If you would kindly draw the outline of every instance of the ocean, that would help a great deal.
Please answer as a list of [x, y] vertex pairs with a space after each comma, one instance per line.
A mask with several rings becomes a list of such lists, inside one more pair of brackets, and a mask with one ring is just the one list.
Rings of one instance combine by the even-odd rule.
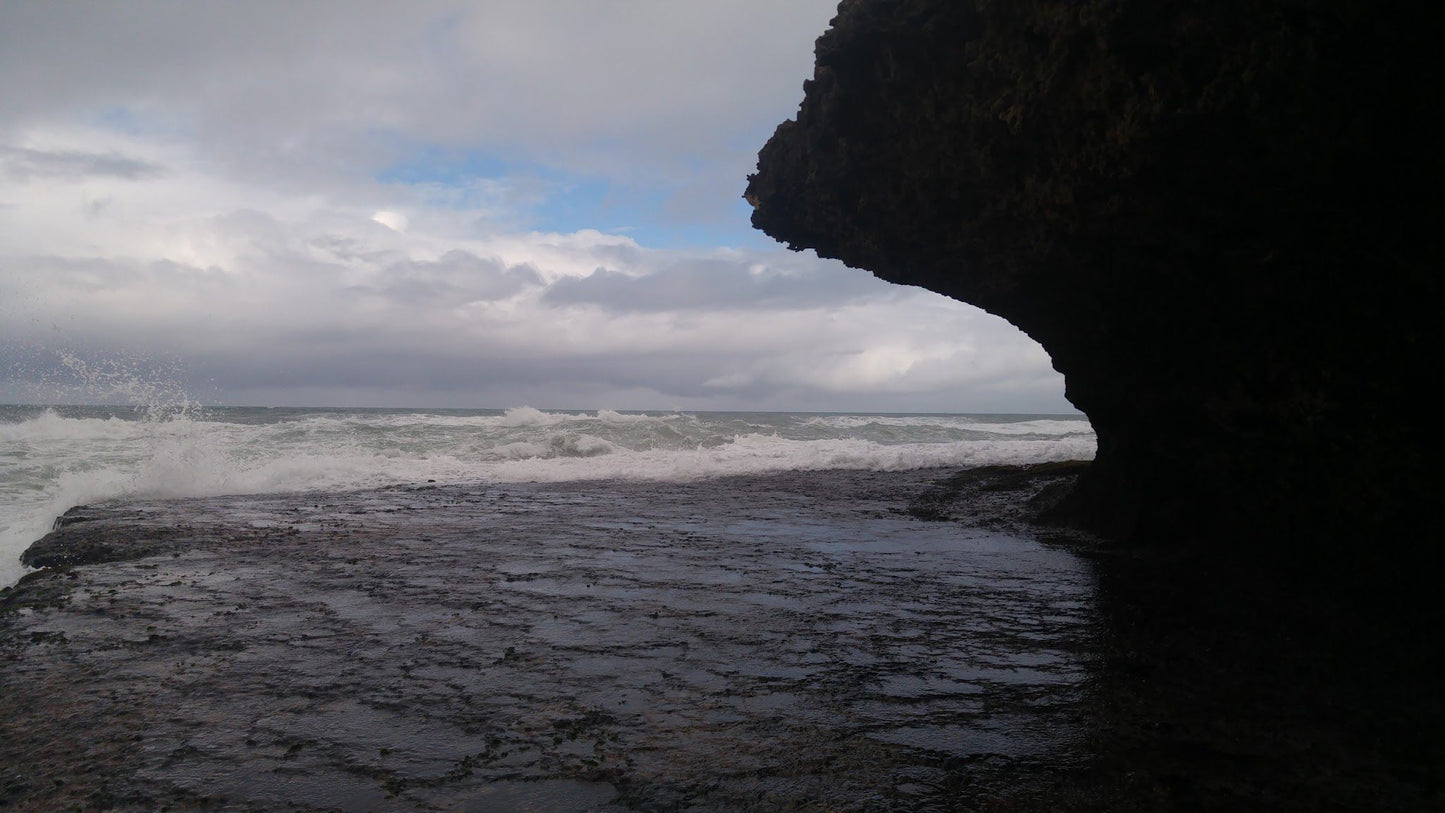
[[722, 476], [836, 469], [892, 471], [1092, 458], [1096, 437], [1082, 415], [880, 414], [699, 412], [557, 411], [521, 407], [504, 410], [439, 410], [213, 407], [183, 406], [166, 408], [119, 406], [0, 406], [0, 587], [12, 584], [24, 574], [18, 554], [49, 530], [56, 517], [72, 506], [114, 500], [354, 490], [397, 485], [433, 483], [449, 485], [604, 480], [692, 481]]

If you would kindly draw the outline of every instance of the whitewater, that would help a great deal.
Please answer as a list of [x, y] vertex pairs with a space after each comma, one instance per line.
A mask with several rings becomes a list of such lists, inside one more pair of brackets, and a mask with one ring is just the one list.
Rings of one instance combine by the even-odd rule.
[[215, 407], [160, 411], [128, 407], [0, 406], [0, 588], [14, 583], [25, 572], [18, 554], [50, 529], [56, 517], [72, 506], [113, 500], [350, 490], [415, 483], [453, 484], [634, 479], [680, 481], [796, 470], [857, 469], [889, 471], [926, 468], [1018, 464], [1092, 458], [1096, 439], [1083, 415], [881, 415], [802, 413], [565, 412], [520, 407], [506, 410], [411, 410]]

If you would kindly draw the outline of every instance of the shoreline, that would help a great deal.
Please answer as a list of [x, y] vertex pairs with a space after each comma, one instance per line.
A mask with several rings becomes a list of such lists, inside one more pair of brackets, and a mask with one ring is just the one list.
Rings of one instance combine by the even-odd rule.
[[[0, 496], [0, 587], [12, 584], [24, 574], [17, 557], [51, 529], [55, 517], [74, 506], [104, 502], [247, 494], [338, 492], [432, 482], [464, 485], [503, 482], [627, 479], [683, 480], [836, 466], [886, 470], [936, 466], [1024, 463], [1094, 454], [1093, 435], [1086, 420], [1044, 415], [837, 415], [793, 413], [707, 413], [625, 414], [612, 411], [553, 413], [527, 408], [442, 414], [411, 411], [221, 408], [202, 414], [118, 418], [112, 410], [80, 407], [28, 415], [0, 405], [0, 437], [9, 454], [0, 455], [0, 479], [9, 485]], [[86, 450], [103, 448], [106, 453], [92, 458]]]

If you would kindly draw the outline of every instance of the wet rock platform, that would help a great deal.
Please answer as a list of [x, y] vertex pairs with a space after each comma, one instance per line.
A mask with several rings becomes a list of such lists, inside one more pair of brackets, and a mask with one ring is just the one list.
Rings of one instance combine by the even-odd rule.
[[0, 620], [0, 799], [22, 809], [197, 809], [480, 810], [869, 809], [946, 807], [967, 762], [1028, 765], [1076, 754], [1096, 623], [1091, 569], [1075, 555], [1008, 532], [915, 519], [898, 495], [921, 489], [936, 475], [827, 472], [680, 484], [626, 482], [399, 488], [365, 492], [135, 503], [76, 510], [29, 555], [50, 566], [9, 593]]
[[1425, 810], [1445, 808], [1437, 638], [1391, 636], [1373, 621], [1267, 583], [1229, 582], [1206, 562], [1127, 552], [1027, 528], [1020, 507], [1070, 473], [1046, 468], [1024, 477], [927, 472], [812, 472], [682, 483], [611, 482], [402, 487], [363, 492], [142, 502], [77, 509], [26, 555], [47, 567], [0, 595], [0, 808], [20, 810], [666, 811], [677, 810]]

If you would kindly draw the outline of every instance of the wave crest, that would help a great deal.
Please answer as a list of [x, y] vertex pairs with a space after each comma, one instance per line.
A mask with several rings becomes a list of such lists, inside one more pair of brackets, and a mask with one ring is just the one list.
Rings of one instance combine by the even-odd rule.
[[0, 585], [19, 577], [18, 552], [47, 531], [53, 518], [73, 505], [112, 499], [354, 489], [432, 481], [446, 483], [614, 479], [684, 479], [832, 468], [895, 470], [913, 468], [1041, 462], [1092, 457], [1095, 440], [1086, 421], [1039, 417], [1035, 420], [978, 420], [964, 416], [819, 416], [755, 413], [555, 413], [519, 406], [500, 414], [452, 414], [303, 410], [276, 415], [263, 410], [217, 409], [204, 414], [173, 414], [161, 419], [108, 415], [99, 410], [33, 411], [0, 413]]

